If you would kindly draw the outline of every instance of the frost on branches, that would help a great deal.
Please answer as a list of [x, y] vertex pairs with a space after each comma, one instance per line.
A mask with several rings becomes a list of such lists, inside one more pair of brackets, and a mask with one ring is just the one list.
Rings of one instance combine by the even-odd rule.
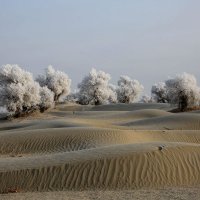
[[37, 82], [35, 82], [31, 74], [31, 73], [28, 72], [22, 69], [17, 65], [10, 65], [9, 64], [2, 66], [0, 69], [0, 106], [2, 106], [6, 108], [10, 115], [14, 115], [16, 116], [27, 113], [31, 112], [40, 108], [41, 103], [45, 104], [45, 102], [42, 102], [40, 94], [41, 87], [40, 86]]
[[167, 96], [167, 92], [166, 85], [164, 82], [160, 82], [152, 86], [151, 92], [152, 96], [152, 98], [155, 102], [160, 103], [168, 103], [169, 101]]
[[165, 82], [166, 84], [167, 91], [169, 100], [170, 100], [170, 103], [178, 105], [178, 107], [180, 110], [181, 111], [185, 111], [187, 108], [192, 107], [199, 106], [200, 104], [200, 89], [197, 85], [197, 83], [196, 79], [193, 75], [186, 73], [182, 73], [184, 74], [178, 75], [174, 78], [170, 79]]
[[84, 78], [80, 84], [78, 86], [79, 90], [78, 95], [78, 101], [80, 104], [87, 105], [87, 104], [98, 105], [116, 101], [116, 94], [112, 86], [113, 85], [109, 85], [109, 80], [111, 79], [110, 75], [102, 71], [97, 71], [96, 69], [92, 69], [90, 73], [86, 76]]
[[121, 76], [119, 81], [118, 82], [117, 94], [117, 98], [120, 103], [133, 103], [137, 101], [140, 95], [144, 88], [137, 80], [133, 80], [129, 77], [127, 76]]
[[43, 87], [41, 87], [40, 90], [40, 111], [43, 112], [49, 108], [53, 107], [54, 105], [54, 93], [45, 86]]
[[46, 75], [38, 76], [39, 77], [35, 80], [38, 82], [39, 82], [40, 86], [47, 86], [47, 88], [51, 90], [54, 94], [54, 101], [58, 102], [59, 101], [70, 93], [71, 79], [69, 79], [68, 75], [63, 72], [59, 71], [57, 71], [51, 66], [50, 66], [46, 69], [45, 74]]
[[140, 100], [140, 103], [153, 103], [154, 101], [151, 97], [147, 95], [143, 95]]
[[22, 112], [28, 112], [32, 110], [36, 109], [40, 102], [40, 98], [39, 91], [40, 87], [39, 84], [34, 81], [32, 75], [28, 72], [27, 72], [22, 69], [17, 65], [10, 65], [9, 64], [2, 66], [0, 69], [0, 91], [1, 95], [0, 100], [0, 106], [5, 106], [7, 110], [11, 113], [19, 114]]

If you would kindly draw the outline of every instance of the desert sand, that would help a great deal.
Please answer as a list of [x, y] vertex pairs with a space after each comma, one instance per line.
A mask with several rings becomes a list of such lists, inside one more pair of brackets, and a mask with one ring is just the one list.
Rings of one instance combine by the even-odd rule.
[[54, 109], [42, 114], [35, 114], [31, 116], [10, 121], [0, 120], [0, 199], [123, 199], [200, 199], [200, 112], [176, 113], [168, 112], [173, 108], [166, 104], [141, 104], [123, 104], [96, 106], [83, 106], [72, 104], [60, 104]]

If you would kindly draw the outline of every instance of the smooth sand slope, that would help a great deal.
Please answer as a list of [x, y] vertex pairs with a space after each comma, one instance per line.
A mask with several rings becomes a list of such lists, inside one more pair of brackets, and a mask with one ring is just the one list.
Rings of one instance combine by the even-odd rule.
[[[200, 116], [199, 112], [184, 113], [174, 114], [167, 111], [172, 109], [168, 104], [141, 104], [123, 105], [123, 104], [100, 106], [98, 107], [61, 104], [55, 109], [41, 115], [10, 121], [0, 120], [0, 192], [5, 193], [14, 191], [23, 192], [71, 191], [94, 190], [112, 190], [113, 194], [117, 195], [119, 190], [123, 190], [118, 197], [122, 199], [128, 197], [132, 192], [138, 195], [137, 191], [146, 191], [150, 189], [155, 194], [161, 188], [199, 187], [200, 183]], [[93, 193], [84, 192], [79, 192], [79, 198], [82, 194], [86, 200]], [[1, 198], [14, 198], [11, 194], [6, 194]], [[23, 194], [17, 194], [20, 199], [24, 197]], [[58, 197], [60, 193], [53, 193]], [[32, 195], [35, 193], [28, 193], [25, 195]], [[183, 189], [175, 189], [176, 192]], [[39, 198], [43, 199], [42, 194]], [[147, 197], [150, 197], [147, 192]]]

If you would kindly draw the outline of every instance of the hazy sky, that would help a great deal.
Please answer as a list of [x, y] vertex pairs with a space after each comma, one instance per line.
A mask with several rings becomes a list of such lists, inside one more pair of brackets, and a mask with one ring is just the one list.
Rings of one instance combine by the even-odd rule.
[[183, 72], [193, 73], [200, 80], [200, 0], [0, 0], [0, 66], [7, 63], [14, 64], [18, 64], [30, 71], [35, 75], [41, 73], [50, 63], [56, 68], [64, 71], [69, 75], [73, 82], [74, 88], [86, 73], [87, 74], [92, 67], [103, 70], [111, 74], [113, 83], [115, 84], [120, 75], [127, 75], [142, 82], [148, 92], [153, 83], [164, 80], [169, 76]]

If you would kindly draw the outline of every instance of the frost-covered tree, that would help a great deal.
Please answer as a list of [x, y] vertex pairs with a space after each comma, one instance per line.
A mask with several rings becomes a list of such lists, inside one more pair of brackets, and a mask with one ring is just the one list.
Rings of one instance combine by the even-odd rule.
[[51, 65], [46, 69], [45, 74], [46, 75], [41, 75], [37, 77], [36, 81], [39, 82], [40, 86], [47, 86], [54, 94], [54, 99], [56, 102], [59, 101], [70, 93], [71, 79], [69, 79], [68, 75], [63, 72], [59, 71], [56, 71]]
[[109, 87], [111, 91], [110, 93], [109, 100], [108, 98], [109, 103], [117, 103], [117, 91], [116, 93], [117, 87], [115, 85], [111, 84], [109, 84]]
[[117, 94], [117, 98], [120, 103], [132, 103], [137, 101], [140, 95], [144, 88], [137, 80], [132, 80], [130, 77], [126, 76], [121, 76], [119, 81], [118, 82]]
[[52, 108], [54, 105], [54, 93], [45, 86], [44, 87], [40, 87], [40, 111], [42, 112], [48, 109], [48, 108]]
[[169, 102], [167, 95], [167, 93], [166, 84], [164, 82], [160, 82], [152, 86], [151, 93], [152, 94], [152, 98], [155, 102], [160, 103], [165, 103]]
[[4, 106], [10, 113], [17, 114], [29, 112], [36, 109], [37, 107], [40, 103], [40, 93], [39, 95], [40, 88], [39, 83], [35, 82], [31, 74], [28, 72], [22, 69], [17, 65], [10, 65], [8, 64], [1, 67], [0, 70], [0, 106]]
[[78, 101], [78, 93], [75, 93], [71, 92], [65, 99], [66, 102], [75, 103], [79, 102]]
[[28, 113], [39, 109], [44, 110], [48, 108], [52, 107], [53, 104], [52, 97], [54, 97], [51, 91], [47, 88], [41, 88], [39, 84], [35, 81], [34, 80], [32, 74], [24, 70], [17, 65], [13, 65], [7, 64], [8, 65], [3, 65], [0, 69], [0, 106], [4, 107], [8, 111], [10, 116], [11, 115], [19, 116], [22, 114], [26, 114]]
[[80, 104], [87, 105], [87, 104], [98, 105], [107, 103], [110, 101], [114, 101], [115, 91], [114, 93], [113, 89], [111, 85], [109, 85], [109, 80], [111, 79], [110, 75], [102, 71], [97, 71], [96, 69], [92, 69], [88, 75], [84, 77], [84, 78], [80, 84], [78, 84], [78, 90], [79, 88], [78, 97], [78, 101]]
[[67, 102], [74, 103], [78, 103], [78, 95], [79, 97], [78, 91], [76, 88], [75, 90], [70, 93], [70, 94], [66, 96], [65, 101]]
[[151, 97], [147, 95], [143, 95], [140, 101], [142, 103], [153, 103], [154, 101]]
[[166, 81], [166, 85], [168, 97], [170, 101], [170, 103], [178, 105], [178, 108], [182, 111], [186, 110], [189, 107], [199, 106], [200, 104], [200, 89], [197, 85], [197, 83], [196, 79], [193, 75], [186, 73], [182, 73], [184, 74], [178, 75], [174, 78], [172, 78]]

